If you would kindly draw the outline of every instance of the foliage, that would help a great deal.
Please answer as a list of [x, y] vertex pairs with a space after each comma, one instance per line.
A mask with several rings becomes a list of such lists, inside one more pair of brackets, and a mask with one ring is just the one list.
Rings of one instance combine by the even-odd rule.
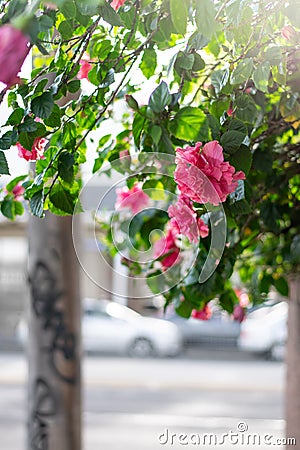
[[[37, 161], [35, 171], [22, 180], [31, 213], [42, 218], [46, 209], [56, 214], [72, 214], [81, 188], [80, 166], [85, 160], [91, 134], [103, 122], [109, 120], [124, 98], [129, 110], [124, 119], [124, 130], [116, 136], [106, 135], [98, 141], [94, 173], [106, 163], [119, 159], [121, 151], [128, 150], [139, 155], [155, 152], [175, 156], [176, 148], [217, 140], [223, 146], [225, 159], [237, 170], [245, 172], [246, 180], [240, 182], [235, 195], [229, 195], [223, 205], [227, 220], [226, 244], [223, 256], [210, 278], [199, 283], [199, 275], [209, 252], [211, 236], [201, 239], [197, 245], [197, 256], [192, 270], [176, 285], [167, 277], [176, 278], [176, 265], [168, 276], [157, 260], [146, 265], [125, 261], [134, 274], [144, 272], [154, 292], [164, 292], [167, 303], [173, 302], [179, 314], [188, 317], [194, 308], [201, 309], [211, 299], [219, 295], [222, 308], [232, 311], [237, 299], [229, 282], [234, 269], [239, 270], [242, 282], [249, 288], [253, 302], [263, 301], [273, 285], [283, 296], [288, 294], [286, 274], [299, 270], [300, 248], [300, 213], [299, 136], [300, 114], [300, 26], [298, 1], [236, 0], [227, 1], [209, 0], [128, 0], [116, 11], [105, 0], [53, 0], [49, 8], [48, 2], [33, 2], [35, 9], [28, 14], [24, 0], [0, 1], [1, 24], [26, 22], [33, 49], [34, 65], [30, 79], [4, 90], [1, 96], [13, 110], [0, 132], [0, 174], [9, 174], [6, 153], [16, 151], [14, 146], [17, 142], [30, 151], [36, 138], [47, 138], [50, 142], [43, 159]], [[164, 227], [169, 219], [168, 214], [148, 213], [133, 223], [134, 230], [131, 234], [136, 250], [147, 248], [151, 230]], [[125, 158], [117, 170], [127, 176], [127, 184], [130, 189], [136, 180], [143, 184], [143, 189], [152, 188], [176, 194], [172, 170], [167, 177], [156, 173], [132, 176]], [[8, 188], [2, 192], [1, 213], [11, 220], [24, 211], [22, 205]], [[157, 84], [151, 95], [140, 104], [135, 97], [143, 89], [146, 78]], [[87, 54], [89, 89], [85, 89], [80, 72]], [[103, 226], [106, 244], [113, 255], [115, 251], [107, 224]], [[193, 204], [199, 217], [205, 213], [205, 205]], [[189, 247], [183, 237], [179, 245]], [[166, 192], [165, 202], [171, 201]]]

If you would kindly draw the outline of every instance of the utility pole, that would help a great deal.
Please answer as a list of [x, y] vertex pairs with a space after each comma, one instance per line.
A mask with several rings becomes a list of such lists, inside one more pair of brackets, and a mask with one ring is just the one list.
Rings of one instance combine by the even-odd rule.
[[27, 450], [81, 450], [81, 311], [79, 285], [79, 267], [73, 245], [72, 234], [72, 217], [58, 217], [46, 212], [46, 217], [42, 219], [31, 217], [29, 221], [29, 279], [31, 296], [30, 305], [28, 354], [29, 362], [28, 417]]
[[286, 438], [293, 438], [296, 440], [296, 444], [292, 441], [288, 442], [286, 446], [286, 450], [296, 449], [300, 448], [300, 400], [299, 393], [300, 371], [300, 279], [299, 274], [294, 274], [290, 279], [289, 285], [290, 295], [289, 301], [288, 324], [287, 358], [286, 403]]

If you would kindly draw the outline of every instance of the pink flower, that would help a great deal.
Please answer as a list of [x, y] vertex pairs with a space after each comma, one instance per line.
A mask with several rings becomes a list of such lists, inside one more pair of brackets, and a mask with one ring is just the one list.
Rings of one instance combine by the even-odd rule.
[[241, 323], [245, 318], [245, 309], [239, 304], [238, 304], [234, 306], [233, 316], [234, 320], [239, 322]]
[[196, 319], [201, 320], [208, 320], [211, 318], [212, 314], [211, 308], [207, 304], [200, 310], [193, 310], [191, 316]]
[[177, 229], [178, 234], [182, 234], [186, 236], [193, 243], [198, 243], [199, 235], [202, 237], [206, 237], [208, 234], [208, 227], [204, 223], [202, 219], [197, 219], [197, 215], [192, 206], [192, 203], [188, 197], [183, 194], [180, 194], [177, 203], [169, 206], [168, 213], [171, 218], [172, 218], [172, 222]]
[[164, 268], [168, 268], [179, 262], [179, 256], [180, 250], [176, 243], [177, 230], [171, 225], [173, 224], [169, 222], [167, 229], [166, 235], [154, 243], [154, 255], [153, 255], [155, 259], [167, 254], [167, 256], [160, 261]]
[[12, 192], [14, 196], [15, 200], [21, 200], [23, 196], [25, 190], [23, 186], [19, 183], [12, 189]]
[[201, 238], [203, 238], [207, 237], [209, 233], [209, 229], [208, 227], [201, 218], [198, 218], [197, 222], [198, 226], [199, 233]]
[[217, 141], [212, 141], [202, 146], [201, 142], [196, 143], [195, 147], [188, 146], [187, 149], [177, 148], [176, 161], [177, 165], [174, 176], [175, 180], [178, 185], [181, 192], [187, 196], [192, 200], [201, 203], [211, 203], [217, 206], [220, 202], [224, 202], [229, 194], [235, 191], [238, 184], [238, 180], [245, 179], [245, 175], [242, 171], [236, 172], [234, 168], [228, 162], [224, 162], [223, 149]]
[[117, 196], [115, 207], [117, 209], [129, 208], [135, 214], [139, 212], [148, 205], [150, 199], [148, 195], [144, 193], [139, 183], [137, 183], [130, 189], [126, 186], [123, 188], [116, 190]]
[[19, 30], [8, 24], [6, 24], [0, 27], [0, 81], [6, 84], [8, 88], [19, 82], [18, 74], [29, 51], [30, 50], [28, 38]]
[[49, 2], [44, 2], [44, 6], [48, 9], [52, 10], [56, 10], [57, 6], [53, 3]]
[[130, 155], [129, 150], [125, 149], [126, 150], [121, 150], [119, 153], [120, 158], [126, 158], [130, 157]]
[[281, 30], [281, 36], [285, 39], [289, 41], [296, 37], [297, 36], [297, 32], [296, 31], [292, 25], [285, 25]]
[[90, 60], [90, 58], [88, 54], [86, 53], [85, 52], [82, 58], [79, 63], [80, 65], [80, 69], [77, 75], [77, 78], [80, 79], [87, 79], [88, 81], [88, 74], [93, 67], [93, 65], [89, 62]]
[[234, 112], [232, 105], [230, 105], [226, 112], [227, 112], [228, 117], [229, 116], [233, 116]]
[[110, 5], [116, 12], [123, 4], [124, 4], [126, 0], [113, 0]]
[[33, 161], [41, 159], [44, 159], [44, 154], [45, 148], [48, 142], [47, 138], [37, 137], [34, 141], [31, 151], [30, 151], [26, 149], [18, 142], [16, 145], [18, 149], [18, 154], [20, 158], [23, 158], [28, 161]]

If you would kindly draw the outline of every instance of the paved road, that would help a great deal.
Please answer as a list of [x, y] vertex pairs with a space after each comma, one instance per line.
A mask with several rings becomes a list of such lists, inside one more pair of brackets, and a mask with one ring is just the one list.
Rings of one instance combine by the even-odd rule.
[[[283, 446], [275, 445], [275, 439], [283, 438], [283, 398], [284, 368], [283, 364], [248, 358], [232, 352], [190, 352], [187, 356], [179, 359], [167, 359], [133, 360], [126, 358], [104, 357], [87, 357], [84, 363], [84, 450], [156, 450], [164, 448], [176, 449], [189, 448], [219, 448], [224, 450], [243, 449], [283, 449]], [[10, 354], [0, 354], [0, 450], [25, 450], [23, 443], [25, 438], [26, 361], [22, 355]], [[231, 439], [240, 440], [234, 445], [229, 445], [229, 437], [224, 438], [226, 444], [218, 446], [222, 438], [222, 434], [237, 431], [237, 427], [248, 427], [248, 431], [231, 435]], [[218, 440], [209, 446], [203, 446], [203, 433], [215, 433], [217, 437], [206, 438]], [[255, 441], [250, 441], [250, 445], [243, 445], [242, 439], [255, 439], [253, 433], [260, 434], [261, 446], [254, 446]], [[265, 432], [269, 435], [267, 444], [263, 442]], [[180, 438], [180, 433], [186, 435]]]

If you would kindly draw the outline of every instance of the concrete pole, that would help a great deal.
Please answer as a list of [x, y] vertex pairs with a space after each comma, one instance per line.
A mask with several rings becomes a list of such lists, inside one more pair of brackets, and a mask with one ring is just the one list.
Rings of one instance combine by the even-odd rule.
[[[121, 256], [118, 252], [115, 256], [113, 260], [112, 286], [112, 300], [123, 305], [127, 306], [128, 302], [128, 268], [122, 264], [121, 260]], [[123, 295], [118, 295], [119, 292]]]
[[288, 320], [287, 364], [286, 402], [286, 438], [293, 438], [296, 440], [296, 444], [291, 441], [285, 446], [287, 450], [292, 450], [300, 449], [300, 275], [295, 275], [290, 280], [289, 286], [290, 288], [290, 294]]
[[72, 217], [57, 217], [47, 212], [45, 219], [29, 218], [29, 280], [31, 293], [29, 327], [29, 390], [27, 450], [81, 450], [81, 371], [80, 367], [81, 357], [81, 312], [79, 286], [79, 268], [72, 241]]

